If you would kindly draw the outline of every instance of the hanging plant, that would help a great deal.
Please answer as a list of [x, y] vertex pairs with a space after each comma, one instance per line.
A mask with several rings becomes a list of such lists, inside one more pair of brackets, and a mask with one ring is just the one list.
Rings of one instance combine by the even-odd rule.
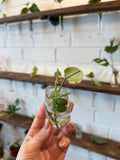
[[[29, 8], [29, 3], [30, 5], [29, 1], [27, 4], [26, 2], [26, 7], [25, 7], [22, 9], [20, 14], [24, 14], [36, 12], [40, 12], [40, 10], [36, 4], [34, 2]], [[33, 31], [33, 25], [32, 20], [29, 21], [30, 27], [30, 31]]]
[[38, 69], [36, 66], [32, 68], [34, 69], [33, 70], [30, 74], [31, 77], [34, 78], [36, 76]]
[[108, 60], [104, 58], [103, 59], [99, 58], [96, 58], [92, 60], [100, 65], [104, 66], [105, 67], [110, 66], [112, 68], [112, 72], [114, 77], [114, 84], [111, 86], [116, 87], [118, 87], [119, 83], [118, 81], [118, 77], [119, 71], [115, 68], [113, 58], [113, 53], [114, 53], [118, 50], [119, 44], [114, 45], [114, 39], [110, 40], [110, 45], [105, 47], [104, 51], [105, 49], [105, 53], [106, 52], [110, 55], [111, 59], [111, 62], [108, 62]]
[[91, 72], [85, 76], [89, 78], [92, 80], [92, 85], [95, 86], [101, 86], [100, 82], [94, 79], [95, 77], [94, 73], [92, 72]]

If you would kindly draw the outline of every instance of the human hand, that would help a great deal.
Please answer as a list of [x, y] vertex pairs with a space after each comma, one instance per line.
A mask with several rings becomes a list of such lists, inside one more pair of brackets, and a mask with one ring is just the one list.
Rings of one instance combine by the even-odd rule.
[[[21, 147], [18, 153], [16, 160], [64, 160], [67, 150], [70, 144], [70, 140], [68, 137], [71, 133], [75, 131], [73, 124], [69, 124], [61, 130], [59, 134], [56, 136], [57, 131], [58, 133], [58, 129], [54, 128], [53, 127], [50, 121], [46, 120], [46, 122], [45, 119], [45, 111], [44, 104], [43, 104], [40, 109], [36, 116], [32, 125]], [[73, 103], [71, 103], [71, 108], [73, 108]], [[44, 120], [45, 121], [45, 124], [44, 125]]]

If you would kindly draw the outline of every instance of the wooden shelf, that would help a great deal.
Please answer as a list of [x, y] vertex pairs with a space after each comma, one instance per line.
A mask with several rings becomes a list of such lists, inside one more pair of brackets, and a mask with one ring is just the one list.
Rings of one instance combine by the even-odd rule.
[[31, 124], [26, 122], [31, 121], [32, 121], [32, 118], [30, 117], [18, 114], [17, 113], [15, 117], [7, 118], [6, 119], [6, 115], [2, 115], [4, 116], [0, 115], [0, 121], [2, 121], [15, 126], [21, 127], [27, 129], [29, 129], [31, 125]]
[[73, 7], [57, 9], [45, 11], [37, 12], [28, 14], [12, 16], [11, 17], [1, 18], [0, 20], [0, 24], [6, 23], [10, 23], [22, 21], [37, 19], [44, 19], [45, 16], [55, 16], [64, 15], [64, 16], [80, 14], [90, 13], [94, 13], [98, 11], [102, 11], [106, 12], [111, 11], [115, 11], [120, 10], [120, 1], [118, 0], [116, 1], [102, 2], [100, 3], [84, 5], [77, 6]]
[[105, 144], [99, 144], [99, 145], [94, 143], [89, 140], [89, 137], [92, 135], [87, 133], [82, 133], [82, 137], [81, 139], [77, 139], [73, 134], [71, 137], [71, 144], [75, 145], [82, 148], [87, 149], [87, 150], [95, 152], [109, 157], [120, 160], [120, 143], [109, 139], [105, 139], [107, 140], [107, 143]]
[[[55, 79], [55, 77], [40, 75], [36, 75], [35, 78], [30, 77], [30, 75], [25, 73], [8, 72], [0, 72], [0, 79], [6, 79], [18, 81], [29, 82], [34, 83], [38, 83], [48, 85], [54, 85]], [[105, 82], [101, 82], [101, 86], [93, 86], [92, 87], [91, 82], [92, 81], [84, 80], [79, 84], [74, 84], [74, 85], [67, 83], [67, 80], [64, 84], [64, 87], [70, 88], [79, 89], [90, 91], [93, 91], [98, 92], [111, 94], [120, 95], [120, 86], [118, 87], [114, 87], [114, 88], [110, 86], [110, 84]], [[63, 78], [60, 78], [59, 83], [58, 81], [58, 85], [62, 83]]]
[[[120, 143], [109, 139], [105, 139], [107, 140], [107, 143], [103, 145], [98, 145], [94, 143], [92, 143], [89, 139], [89, 137], [92, 135], [87, 133], [82, 133], [82, 137], [81, 139], [77, 139], [74, 134], [71, 137], [71, 144], [75, 145], [82, 148], [87, 149], [87, 150], [95, 152], [106, 156], [120, 160]], [[16, 117], [14, 117], [7, 119], [5, 115], [1, 116], [0, 117], [0, 121], [3, 121], [9, 124], [20, 127], [27, 129], [29, 129], [31, 125], [32, 124], [26, 124], [27, 121], [31, 121], [33, 119], [31, 118], [30, 117], [18, 114], [16, 114]]]

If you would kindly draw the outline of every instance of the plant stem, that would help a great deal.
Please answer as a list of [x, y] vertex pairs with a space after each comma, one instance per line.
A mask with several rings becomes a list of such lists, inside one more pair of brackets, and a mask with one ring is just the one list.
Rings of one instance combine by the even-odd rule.
[[65, 94], [64, 94], [58, 97], [59, 98], [60, 98], [67, 95], [72, 94], [70, 92]]
[[55, 83], [55, 91], [57, 91], [57, 85], [59, 73], [59, 69], [57, 68], [56, 78]]
[[80, 72], [81, 71], [78, 71], [72, 74], [67, 77], [64, 78], [58, 90], [58, 93], [60, 91], [66, 79], [67, 79], [76, 74]]
[[57, 119], [56, 113], [54, 113], [54, 121], [57, 128], [58, 128]]

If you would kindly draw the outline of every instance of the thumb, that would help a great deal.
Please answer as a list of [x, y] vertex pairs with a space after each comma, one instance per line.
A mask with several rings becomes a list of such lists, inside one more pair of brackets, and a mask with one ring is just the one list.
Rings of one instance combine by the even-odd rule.
[[48, 119], [47, 121], [46, 119], [44, 127], [34, 136], [31, 142], [33, 144], [30, 144], [34, 146], [34, 148], [41, 148], [43, 144], [52, 134], [52, 132], [53, 128], [51, 123]]

